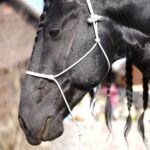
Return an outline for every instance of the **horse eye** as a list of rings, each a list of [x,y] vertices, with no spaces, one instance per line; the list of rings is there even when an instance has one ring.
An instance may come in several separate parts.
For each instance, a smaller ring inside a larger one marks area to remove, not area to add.
[[[55,39],[58,38],[60,31],[59,29],[52,29],[54,30],[50,30],[49,33],[50,36]]]

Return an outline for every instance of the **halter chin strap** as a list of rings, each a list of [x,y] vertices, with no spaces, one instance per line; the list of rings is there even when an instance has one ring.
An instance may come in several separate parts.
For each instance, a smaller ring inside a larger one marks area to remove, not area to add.
[[[73,116],[71,109],[62,89],[58,81],[57,82],[57,78],[64,74],[70,70],[75,66],[78,64],[88,56],[96,47],[96,46],[100,46],[99,47],[101,50],[106,60],[108,65],[108,69],[105,75],[105,77],[108,73],[110,69],[110,62],[108,57],[102,45],[101,44],[100,38],[98,32],[98,22],[102,21],[103,19],[103,17],[94,13],[91,2],[90,0],[85,0],[87,1],[88,9],[89,7],[90,17],[87,19],[88,23],[93,24],[95,35],[95,42],[94,44],[89,51],[74,63],[64,70],[58,74],[54,75],[50,74],[51,75],[39,73],[31,71],[27,71],[26,74],[29,75],[40,78],[47,79],[54,82],[57,86],[58,87],[63,98],[65,103],[72,118],[74,121]],[[78,128],[78,150],[80,150],[80,140],[81,132],[83,128],[83,127],[81,128],[79,124],[75,121],[74,122],[75,124]]]

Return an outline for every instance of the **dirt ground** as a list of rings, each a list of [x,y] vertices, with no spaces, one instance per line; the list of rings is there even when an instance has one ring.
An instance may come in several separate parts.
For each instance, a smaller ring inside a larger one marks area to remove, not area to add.
[[[136,123],[133,123],[131,132],[129,133],[128,140],[129,144],[129,148],[128,148],[123,136],[123,130],[125,122],[123,121],[116,121],[114,122],[113,123],[113,136],[110,136],[109,140],[108,138],[108,131],[104,123],[88,123],[88,127],[84,130],[82,135],[81,138],[81,150],[128,150],[126,149],[133,150],[146,150],[146,148],[144,145],[140,135],[138,134]],[[26,147],[23,147],[26,149],[19,149],[22,150],[71,150],[78,150],[77,148],[78,142],[77,133],[77,129],[73,122],[67,121],[65,121],[64,123],[65,131],[64,129],[64,134],[59,138],[52,142],[49,142],[43,143],[39,146],[33,147],[26,143],[26,141],[24,138],[22,139],[25,143]],[[150,123],[146,122],[146,135],[148,139],[149,141],[150,139],[150,127],[148,130]]]

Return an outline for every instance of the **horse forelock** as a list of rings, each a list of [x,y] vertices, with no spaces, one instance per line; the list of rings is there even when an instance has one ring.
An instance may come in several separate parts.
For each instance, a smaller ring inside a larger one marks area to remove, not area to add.
[[[35,43],[36,43],[42,30],[46,20],[47,14],[48,9],[50,5],[50,0],[44,0],[44,6],[42,14],[41,14],[38,28],[36,37],[35,38]]]

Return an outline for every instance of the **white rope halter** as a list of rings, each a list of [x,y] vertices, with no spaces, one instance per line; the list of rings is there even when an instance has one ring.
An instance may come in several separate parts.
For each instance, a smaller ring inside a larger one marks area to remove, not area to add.
[[[57,86],[58,87],[61,94],[63,98],[69,112],[74,122],[78,129],[78,150],[80,150],[80,140],[81,132],[83,128],[83,126],[81,129],[81,127],[73,118],[72,110],[71,109],[68,102],[60,85],[58,81],[57,82],[57,78],[64,74],[70,70],[75,66],[78,64],[88,56],[98,45],[102,52],[103,53],[108,65],[108,69],[105,76],[107,75],[110,69],[110,62],[108,57],[102,45],[101,46],[100,38],[98,34],[98,22],[103,20],[103,17],[98,15],[94,13],[91,2],[90,0],[85,0],[87,1],[88,9],[89,7],[90,16],[87,20],[89,24],[90,23],[93,24],[95,35],[95,43],[88,52],[79,59],[74,63],[67,68],[61,72],[55,75],[49,74],[51,75],[39,73],[31,71],[27,71],[26,74],[29,75],[40,78],[47,79],[54,82]]]

